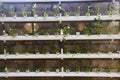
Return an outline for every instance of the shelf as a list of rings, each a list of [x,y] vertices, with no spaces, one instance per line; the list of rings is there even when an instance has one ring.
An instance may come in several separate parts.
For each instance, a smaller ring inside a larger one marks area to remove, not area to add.
[[[0,75],[0,77],[120,77],[120,74],[115,72],[108,73],[104,72],[97,73],[95,72],[78,72],[80,73],[72,72],[67,72],[69,73],[65,72],[57,72],[59,73],[55,72],[47,72],[49,73],[43,72],[38,72],[40,73],[32,72],[27,73],[25,72],[18,72],[20,73],[15,72],[11,72],[6,74],[7,73],[1,72]]]
[[[67,40],[120,40],[120,35],[118,34],[110,35],[106,35],[102,34],[104,35],[88,35],[90,36],[86,35],[78,35],[80,36],[74,35],[69,35],[64,37],[63,35],[41,35],[37,37],[38,36],[15,36],[17,37],[9,36],[0,36],[0,41],[14,41],[19,40],[17,41],[24,40],[63,40],[63,38]]]
[[[0,2],[60,2],[58,1],[65,2],[70,2],[73,1],[71,2],[78,1],[104,1],[102,0],[0,0]]]
[[[27,55],[23,54],[14,55],[16,54],[4,55],[1,54],[0,56],[0,59],[6,59],[4,60],[9,59],[77,59],[75,58],[86,59],[86,58],[89,59],[87,58],[92,59],[98,59],[96,58],[101,59],[103,58],[108,59],[114,59],[119,58],[120,60],[120,54],[116,53],[108,54],[109,53],[104,54],[106,53],[97,54],[93,53],[89,54],[85,54],[81,53],[83,54],[25,54]]]
[[[2,17],[0,18],[0,22],[37,22],[50,21],[56,21],[54,22],[61,21],[93,21],[99,17],[97,16],[63,16],[59,17],[49,16],[45,18],[43,17],[36,17],[38,18],[32,17],[15,17],[17,18],[11,17]],[[120,20],[120,15],[110,15],[112,16],[106,15],[102,15],[101,18],[101,20]]]

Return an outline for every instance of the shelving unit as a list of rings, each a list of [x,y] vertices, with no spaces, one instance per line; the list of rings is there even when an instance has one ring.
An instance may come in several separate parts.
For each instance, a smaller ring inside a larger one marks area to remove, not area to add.
[[[96,35],[98,34],[86,35],[82,34],[78,35],[63,35],[61,31],[59,35],[36,35],[38,36],[31,35],[25,36],[27,35],[19,35],[14,37],[12,36],[1,35],[0,37],[0,41],[4,41],[2,42],[6,43],[6,41],[40,41],[38,40],[45,41],[56,41],[54,40],[60,41],[61,45],[64,38],[66,40],[70,41],[69,40],[73,41],[78,40],[112,40],[112,41],[116,40],[120,40],[120,33],[118,34],[106,34]],[[14,60],[19,59],[17,60],[27,59],[25,60],[32,59],[62,59],[60,60],[67,59],[104,59],[120,59],[120,53],[111,53],[113,54],[105,53],[88,53],[90,54],[84,53],[78,54],[74,53],[66,54],[63,53],[63,47],[60,47],[61,51],[60,54],[43,54],[45,53],[39,54],[4,54],[0,54],[0,60],[4,59],[5,60]],[[19,23],[20,22],[32,22],[30,23],[39,22],[59,22],[60,27],[61,27],[61,23],[67,21],[67,22],[72,21],[94,21],[99,18],[103,21],[119,21],[120,19],[120,15],[100,15],[100,17],[96,15],[86,16],[61,16],[61,10],[60,12],[60,16],[56,17],[52,16],[49,16],[45,18],[41,16],[35,17],[0,17],[0,21],[4,26],[4,23],[10,22],[15,22]],[[36,77],[112,77],[120,77],[120,73],[114,72],[78,72],[65,72],[61,70],[61,72],[37,72],[39,73],[33,72],[10,72],[6,73],[4,72],[0,72],[0,77]],[[12,3],[25,2],[29,3],[34,2],[34,3],[41,2],[59,2],[60,5],[62,1],[63,2],[68,2],[91,1],[105,1],[103,0],[0,0],[1,3]],[[59,29],[61,30],[63,29]],[[32,26],[33,28],[33,25]]]
[[[15,55],[17,54],[4,55],[0,55],[0,59],[6,59],[4,60],[11,59],[87,59],[85,58],[90,59],[100,59],[104,58],[109,59],[120,59],[120,54],[116,53],[110,53],[112,54],[107,53],[103,53],[97,54],[99,53],[93,53],[89,54],[85,53],[84,54],[82,53],[80,54],[19,54]]]
[[[99,72],[100,73],[94,72],[78,72],[80,73],[74,72],[67,72],[69,73],[63,72],[57,72],[59,73],[55,72],[47,72],[49,73],[43,72],[38,73],[32,72],[27,73],[25,72],[12,72],[5,74],[7,73],[2,73],[1,71],[0,76],[1,77],[112,77],[110,78],[116,77],[120,77],[120,74],[119,73],[111,72],[113,73]]]
[[[99,16],[96,16],[93,15],[89,16],[59,16],[57,17],[49,16],[45,18],[43,17],[2,17],[0,18],[0,22],[38,22],[51,21],[51,22],[54,21],[56,22],[61,21],[94,21],[94,20],[99,18]],[[108,20],[120,20],[120,16],[118,15],[110,15],[112,16],[108,15],[101,15],[100,19],[101,17],[101,20],[105,21]]]

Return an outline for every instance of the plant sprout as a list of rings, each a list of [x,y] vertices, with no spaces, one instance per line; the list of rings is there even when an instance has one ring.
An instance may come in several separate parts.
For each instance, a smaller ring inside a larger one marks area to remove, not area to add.
[[[24,8],[22,11],[22,15],[23,17],[27,17],[27,12]]]
[[[16,17],[17,15],[14,11],[13,5],[10,5],[10,13],[12,17]]]
[[[26,55],[30,53],[30,51],[29,47],[25,47],[24,50],[24,51]]]
[[[76,72],[80,72],[80,67],[78,63],[75,67]]]
[[[100,16],[101,15],[100,8],[101,7],[97,7],[97,15]]]
[[[112,34],[112,29],[109,25],[107,28],[107,32],[109,35]]]
[[[108,9],[108,13],[109,15],[113,15],[114,13],[113,8],[110,6]]]
[[[107,67],[106,72],[110,73],[111,71],[111,67]]]
[[[58,45],[55,45],[54,53],[55,52],[57,54],[59,54],[59,49]]]
[[[28,36],[30,32],[29,30],[24,29],[25,36]]]
[[[87,66],[86,71],[86,72],[90,72],[90,66]]]
[[[38,73],[40,72],[40,69],[38,67],[35,72]]]
[[[97,72],[101,72],[101,68],[98,67],[96,70]]]
[[[77,9],[77,11],[75,15],[78,16],[80,16],[80,6],[78,6]]]
[[[38,54],[39,54],[39,49],[37,48],[35,48],[35,53]]]
[[[45,9],[43,13],[43,16],[45,19],[48,15],[46,9]]]
[[[87,27],[86,25],[83,31],[83,33],[89,36],[91,34],[90,29],[90,28],[87,24]]]
[[[70,45],[66,45],[65,48],[65,53],[68,54],[70,53],[71,47]]]
[[[48,36],[49,34],[48,30],[47,29],[44,33],[44,35]]]
[[[88,5],[87,10],[86,16],[90,16],[91,14],[90,13],[91,11],[90,10],[91,6],[89,6]]]
[[[59,16],[59,10],[60,12],[59,6],[54,6],[53,8],[54,12],[54,16],[57,17]]]
[[[33,15],[35,17],[37,17],[38,16],[36,12],[36,5],[35,3],[32,7]]]
[[[19,54],[19,47],[17,45],[15,48],[14,46],[15,53],[16,55]]]
[[[5,72],[6,74],[9,73],[9,69],[7,65],[5,68]]]
[[[60,29],[58,29],[55,31],[55,35],[59,35]]]
[[[7,56],[9,53],[9,49],[6,45],[4,48],[4,54]]]
[[[31,72],[30,71],[29,65],[28,67],[27,65],[26,72],[27,73]]]
[[[6,15],[7,9],[5,8],[0,7],[0,16],[2,17],[6,17]]]
[[[51,68],[47,67],[49,68],[46,68],[46,72],[50,72]]]
[[[68,23],[66,27],[64,27],[63,32],[64,35],[68,35],[70,33],[72,26],[69,24]]]
[[[45,54],[49,54],[50,52],[49,53],[50,49],[49,47],[46,47],[44,48]]]
[[[68,12],[65,11],[64,13],[64,17],[65,15],[66,17],[69,16]]]
[[[18,35],[18,30],[16,29],[9,28],[9,35],[10,35],[14,37]]]
[[[76,53],[79,54],[80,54],[82,50],[80,46],[78,45],[76,49]]]
[[[65,70],[66,72],[70,72],[70,70],[66,65]]]

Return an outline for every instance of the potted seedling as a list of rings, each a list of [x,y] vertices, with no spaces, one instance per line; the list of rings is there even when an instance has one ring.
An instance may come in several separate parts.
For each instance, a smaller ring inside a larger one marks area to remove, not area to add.
[[[79,54],[80,54],[82,50],[80,46],[78,45],[76,49],[76,53]]]
[[[20,69],[18,67],[16,70],[16,73],[19,73],[20,71]]]
[[[111,55],[112,53],[112,51],[109,47],[108,52],[108,54]]]
[[[80,16],[80,6],[77,7],[77,12],[75,14],[77,17]]]
[[[30,71],[29,65],[28,67],[27,65],[26,72],[27,73],[31,72]]]
[[[9,69],[7,65],[5,68],[5,72],[6,74],[9,73]]]
[[[36,5],[35,3],[32,7],[33,15],[35,18],[39,16],[37,14],[36,11]]]
[[[53,8],[54,12],[54,16],[57,18],[59,16],[59,12],[60,12],[59,6],[54,6]]]
[[[79,73],[80,71],[80,66],[77,64],[75,67],[76,72]]]
[[[100,47],[97,51],[97,54],[101,54],[101,52]]]
[[[68,17],[69,15],[69,13],[65,11],[64,14],[65,17]]]
[[[112,29],[109,25],[107,28],[107,32],[109,36],[110,35],[112,34]]]
[[[35,72],[38,73],[40,72],[40,69],[38,67]]]
[[[70,54],[71,46],[70,45],[66,45],[65,48],[65,52],[66,54]]]
[[[55,47],[54,51],[57,55],[60,54],[58,45],[55,45]]]
[[[60,30],[58,28],[55,32],[55,35],[58,36],[60,32]]]
[[[40,53],[38,48],[35,49],[35,54],[37,55],[41,54]]]
[[[101,7],[97,7],[97,16],[100,16],[101,15],[100,8]]]
[[[47,54],[50,54],[49,50],[50,52],[50,48],[48,47],[46,47],[44,48],[45,54],[49,55]]]
[[[86,26],[85,27],[83,31],[83,33],[89,36],[91,34],[90,31],[90,27]]]
[[[56,70],[57,73],[60,72],[60,68],[59,66]]]
[[[5,46],[4,48],[4,52],[5,56],[9,55],[9,51],[8,47]]]
[[[49,34],[48,30],[45,30],[44,35],[48,36]]]
[[[15,54],[18,55],[19,53],[19,47],[17,46],[15,47],[14,48]]]
[[[1,6],[0,11],[0,17],[6,17],[6,13],[7,9],[6,8],[2,8]]]
[[[63,33],[65,35],[69,35],[72,27],[70,24],[66,24],[68,25],[65,27],[64,26]]]
[[[46,68],[46,71],[47,73],[50,72],[51,68],[47,67],[49,68]]]
[[[27,47],[24,48],[25,55],[28,55],[30,53],[30,49]]]
[[[114,14],[113,8],[110,6],[108,9],[108,15],[110,15],[110,16]]]
[[[117,66],[117,71],[120,75],[120,62]]]
[[[30,32],[30,31],[25,29],[24,32],[26,37],[28,37],[28,36]]]
[[[22,17],[26,18],[27,16],[27,12],[24,8],[22,11]]]
[[[96,70],[97,73],[100,73],[101,72],[101,68],[98,67]]]
[[[9,28],[9,35],[13,36],[11,37],[16,37],[18,34],[18,30],[16,29]]]
[[[90,70],[90,66],[87,66],[86,68],[86,72],[89,73],[91,69]]]
[[[86,16],[90,16],[91,14],[90,13],[91,11],[90,10],[91,6],[89,6],[88,5],[87,10]]]
[[[47,16],[48,18],[48,15],[46,9],[43,11],[43,16],[45,20]]]
[[[65,70],[65,72],[68,73],[70,72],[70,70],[66,65]]]
[[[107,67],[106,72],[109,73],[111,72],[111,67]]]
[[[17,16],[17,15],[14,11],[14,9],[12,5],[10,7],[10,13],[12,17],[16,18]]]

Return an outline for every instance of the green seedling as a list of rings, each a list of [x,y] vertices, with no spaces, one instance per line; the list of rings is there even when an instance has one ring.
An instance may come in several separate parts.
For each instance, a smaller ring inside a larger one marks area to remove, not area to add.
[[[108,9],[108,15],[113,15],[114,13],[113,8],[110,6]]]
[[[77,54],[80,54],[82,50],[80,46],[77,46],[76,51]]]
[[[40,54],[39,49],[37,47],[35,50],[35,54]]]
[[[101,15],[100,8],[101,7],[97,7],[97,16],[100,16]]]
[[[59,6],[56,6],[53,8],[54,12],[54,16],[57,17],[59,16],[59,11],[60,13],[59,8]]]
[[[90,70],[90,66],[87,66],[86,71],[86,72],[90,72],[91,68]]]
[[[75,67],[76,72],[80,72],[80,66],[77,64]]]
[[[65,48],[65,52],[66,54],[70,54],[71,46],[70,45],[66,45]]]
[[[111,67],[107,67],[106,72],[110,73],[111,71]]]
[[[59,52],[60,50],[58,46],[59,45],[55,45],[54,53],[55,52],[57,54],[61,53]]]
[[[30,52],[30,51],[29,47],[25,47],[24,50],[24,51],[27,56]]]
[[[6,45],[4,48],[4,53],[6,56],[9,55],[9,49]]]
[[[77,12],[75,14],[76,16],[80,16],[80,6],[77,7]]]
[[[25,29],[24,32],[26,37],[27,36],[28,36],[30,32],[30,31]]]
[[[47,67],[49,68],[46,68],[46,71],[47,73],[51,71],[51,68]]]
[[[40,72],[40,69],[38,67],[35,72],[38,73]]]
[[[70,70],[66,65],[65,70],[67,73],[71,71]]]
[[[112,33],[112,29],[109,25],[107,28],[107,32],[110,36]]]
[[[27,65],[26,72],[27,73],[31,72],[30,71],[29,65],[28,67]]]
[[[98,73],[101,72],[101,68],[98,67],[96,70]]]
[[[15,54],[18,55],[19,53],[19,47],[17,46],[15,47],[14,48]]]
[[[69,16],[69,13],[65,11],[64,16],[67,16],[65,17]]]
[[[38,16],[36,12],[36,9],[37,7],[35,3],[32,7],[33,16],[36,17]]]
[[[9,35],[14,36],[12,37],[16,37],[18,34],[18,30],[17,29],[9,28]]]
[[[120,62],[117,66],[117,72],[120,73]]]
[[[7,67],[5,67],[5,72],[6,74],[9,73],[9,68]]]
[[[66,27],[64,27],[63,32],[64,35],[69,35],[72,28],[73,27],[69,24],[68,23]]]
[[[86,16],[90,16],[91,14],[90,13],[91,11],[90,10],[91,6],[89,6],[88,5],[87,10]]]
[[[10,7],[10,13],[12,17],[16,17],[17,15],[14,11],[14,9],[12,5]]]
[[[48,17],[48,15],[46,9],[45,9],[43,13],[44,20],[46,17]]]
[[[44,50],[45,54],[49,54],[50,52],[49,53],[50,49],[49,47],[45,47]]]
[[[23,17],[27,17],[27,12],[24,8],[22,11],[22,15]]]

